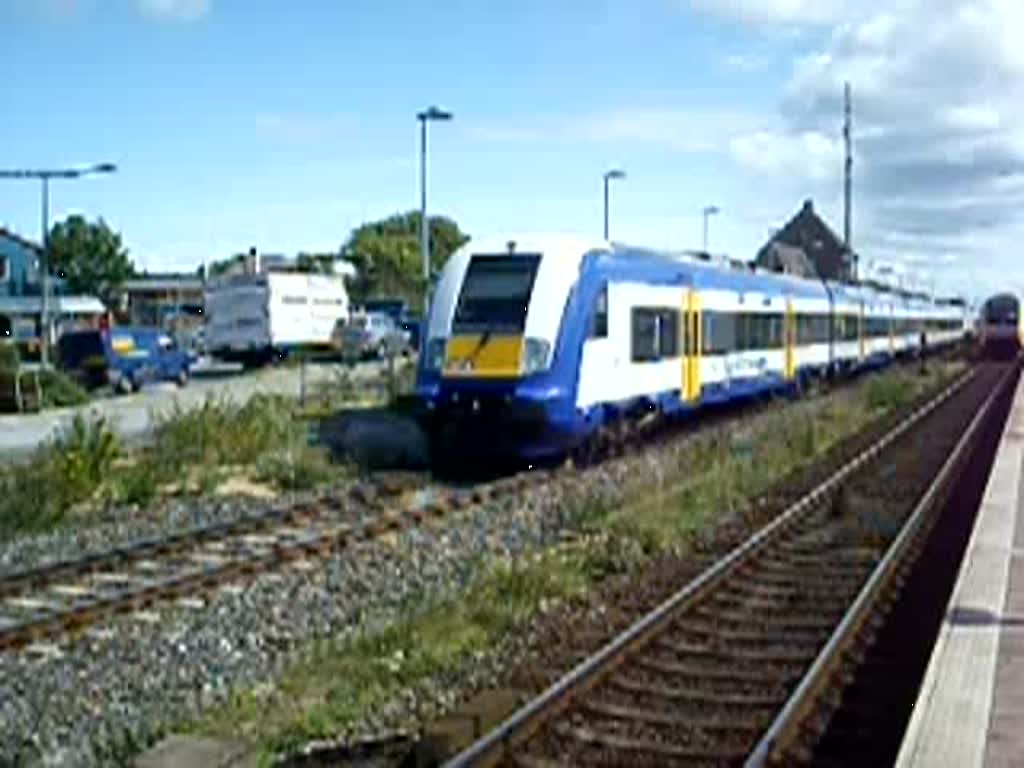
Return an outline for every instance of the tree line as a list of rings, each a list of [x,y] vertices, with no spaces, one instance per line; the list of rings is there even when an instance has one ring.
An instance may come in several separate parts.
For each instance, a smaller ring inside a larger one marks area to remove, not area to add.
[[[422,269],[419,239],[421,217],[419,211],[409,211],[362,224],[353,230],[335,253],[298,253],[295,265],[300,270],[317,273],[330,273],[339,259],[355,267],[355,277],[347,283],[353,300],[358,302],[375,296],[406,300],[412,306],[418,306],[426,287]],[[77,213],[54,225],[50,233],[49,248],[51,273],[64,279],[70,292],[96,295],[110,307],[128,279],[140,275],[120,235],[102,217],[92,222]],[[453,220],[444,216],[431,216],[428,220],[431,245],[432,275],[436,275],[454,251],[470,239]],[[247,257],[246,253],[238,253],[206,265],[207,275],[212,277],[222,274]]]

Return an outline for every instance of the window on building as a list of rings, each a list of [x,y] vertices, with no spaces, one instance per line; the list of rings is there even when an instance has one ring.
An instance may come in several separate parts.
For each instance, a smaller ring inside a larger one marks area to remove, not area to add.
[[[635,362],[645,362],[678,356],[679,324],[679,314],[677,310],[661,308],[634,308],[632,312],[632,332],[631,359]]]
[[[5,282],[9,280],[10,272],[8,257],[0,255],[0,282]]]
[[[596,296],[592,313],[588,335],[589,338],[606,338],[608,334],[608,309],[607,286],[604,286]]]

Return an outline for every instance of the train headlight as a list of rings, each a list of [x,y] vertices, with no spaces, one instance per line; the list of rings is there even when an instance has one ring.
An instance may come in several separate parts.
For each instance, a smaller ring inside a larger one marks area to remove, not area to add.
[[[425,349],[424,364],[425,369],[429,371],[440,371],[443,366],[446,348],[446,338],[433,338],[428,340]]]
[[[548,365],[551,346],[549,342],[544,340],[533,338],[527,338],[524,345],[523,366],[523,372],[527,375],[546,369]]]

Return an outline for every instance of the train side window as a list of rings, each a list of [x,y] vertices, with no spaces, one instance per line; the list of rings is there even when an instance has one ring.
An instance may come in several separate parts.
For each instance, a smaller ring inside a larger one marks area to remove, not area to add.
[[[679,314],[676,310],[662,309],[658,314],[659,333],[658,346],[659,357],[665,358],[677,357],[679,353]]]
[[[631,358],[633,362],[644,362],[658,359],[658,352],[657,313],[651,309],[641,308],[633,308],[631,322],[632,333],[631,344]]]
[[[588,335],[588,338],[607,338],[608,334],[608,309],[607,286],[605,284],[595,298]]]
[[[727,354],[737,350],[737,315],[729,312],[721,312],[709,311],[703,313],[703,336],[702,353],[710,355]]]
[[[632,313],[632,321],[631,358],[633,362],[645,362],[657,360],[661,358],[678,356],[678,334],[679,316],[676,310],[656,308],[633,308]]]

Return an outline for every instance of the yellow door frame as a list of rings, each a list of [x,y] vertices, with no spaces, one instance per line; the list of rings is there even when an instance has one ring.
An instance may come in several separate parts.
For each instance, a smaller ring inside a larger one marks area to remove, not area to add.
[[[785,305],[784,328],[783,336],[784,346],[784,378],[792,381],[795,377],[795,358],[796,332],[796,319],[791,298],[787,297]]]
[[[700,296],[695,288],[690,287],[685,294],[683,305],[683,331],[684,345],[682,359],[682,385],[681,392],[684,401],[692,403],[700,399],[701,391],[700,371],[702,348],[702,332]]]

